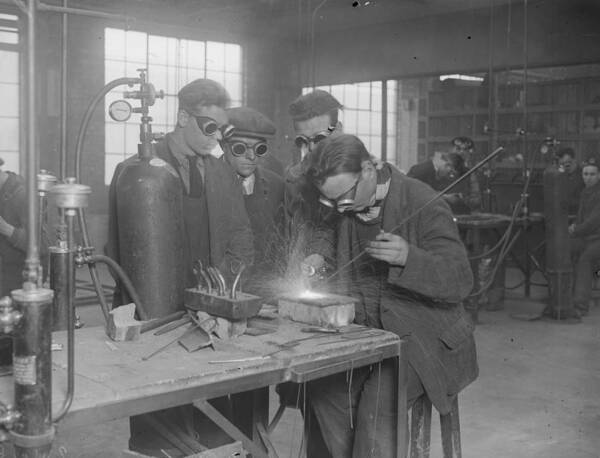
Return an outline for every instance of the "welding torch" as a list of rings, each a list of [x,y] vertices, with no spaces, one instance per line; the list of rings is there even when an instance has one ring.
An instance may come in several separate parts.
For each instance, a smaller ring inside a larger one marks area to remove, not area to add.
[[[445,188],[436,194],[413,212],[403,219],[393,228],[388,233],[392,233],[399,229],[410,220],[419,214],[430,205],[435,202],[456,186],[467,179],[478,170],[504,150],[503,146],[496,149],[471,168],[464,174],[451,183]],[[328,277],[323,279],[324,282],[328,282],[340,273],[344,269],[351,265],[363,255],[367,251],[363,250],[360,253],[341,266]],[[310,255],[305,261],[310,258]]]

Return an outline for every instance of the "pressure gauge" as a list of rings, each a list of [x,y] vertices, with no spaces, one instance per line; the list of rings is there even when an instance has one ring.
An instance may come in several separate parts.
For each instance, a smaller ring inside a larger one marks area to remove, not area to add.
[[[109,114],[111,118],[115,121],[120,122],[124,122],[128,120],[131,116],[132,112],[132,107],[127,101],[123,100],[118,100],[111,103],[109,107]]]

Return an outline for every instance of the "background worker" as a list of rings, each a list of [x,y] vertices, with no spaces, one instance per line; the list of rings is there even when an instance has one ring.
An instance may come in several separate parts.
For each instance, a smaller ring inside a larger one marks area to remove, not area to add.
[[[21,176],[9,171],[0,170],[0,255],[1,271],[0,284],[2,296],[9,295],[11,291],[23,287],[23,272],[26,254],[27,236],[27,211],[25,181]],[[5,163],[0,159],[0,167]]]
[[[336,224],[321,232],[336,241],[332,252],[314,253],[303,261],[318,270],[328,256],[335,258],[339,270],[337,275],[339,292],[359,299],[356,309],[355,323],[394,332],[406,340],[409,364],[407,396],[410,405],[425,392],[442,415],[450,411],[452,398],[478,376],[472,323],[467,319],[461,302],[472,289],[472,277],[467,257],[448,206],[441,198],[422,210],[419,215],[398,227],[405,217],[416,211],[434,195],[434,190],[418,181],[407,177],[388,163],[377,169],[360,139],[351,134],[323,140],[308,157],[306,176],[319,190],[321,203],[336,209],[341,215]],[[353,370],[351,376],[339,374],[309,383],[310,403],[317,417],[330,453],[334,458],[396,456],[396,417],[395,370],[393,363],[384,362],[379,365]]]
[[[581,315],[588,314],[593,278],[593,270],[595,265],[600,259],[600,182],[599,163],[594,157],[583,164],[582,175],[585,187],[581,194],[578,212],[575,222],[569,226],[569,233],[571,237],[571,249],[575,263],[574,276],[574,288],[573,301],[575,310]]]
[[[457,186],[458,187],[451,192],[458,193],[463,203],[467,208],[469,213],[473,211],[477,211],[481,210],[482,202],[482,198],[478,176],[475,172],[465,181]],[[473,164],[475,157],[475,145],[472,139],[468,137],[460,136],[454,138],[451,142],[452,153],[458,154],[463,160],[463,164],[459,169],[459,174],[456,178],[469,171]]]
[[[0,262],[1,266],[0,285],[2,297],[9,295],[11,291],[22,288],[23,283],[23,272],[25,265],[27,238],[27,205],[25,181],[22,177],[10,171],[0,170]],[[0,366],[10,366],[12,362],[12,337],[2,336],[0,340]],[[5,163],[0,159],[0,167]]]
[[[568,214],[571,215],[576,215],[578,210],[581,194],[586,186],[582,177],[582,170],[575,158],[575,151],[571,147],[560,148],[557,154],[559,167],[562,167],[566,173],[568,180],[567,196],[569,205]]]
[[[284,181],[282,177],[259,164],[259,160],[264,160],[270,153],[267,141],[275,135],[276,129],[272,121],[261,113],[251,108],[239,107],[226,110],[229,122],[234,128],[233,134],[221,141],[225,161],[233,168],[241,185],[246,210],[249,217],[254,237],[255,260],[250,281],[246,281],[246,290],[262,297],[268,297],[272,292],[272,282],[285,271],[286,264],[284,232]]]

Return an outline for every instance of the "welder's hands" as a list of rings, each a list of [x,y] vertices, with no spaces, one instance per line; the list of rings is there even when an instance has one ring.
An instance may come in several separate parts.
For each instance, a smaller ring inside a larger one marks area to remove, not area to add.
[[[450,194],[444,194],[443,197],[445,201],[449,204],[458,204],[463,198],[462,194],[460,193],[452,193]]]
[[[319,254],[311,254],[305,258],[300,267],[303,277],[314,277],[318,272],[322,272],[325,267],[325,260],[323,256]]]
[[[369,255],[376,259],[386,262],[394,266],[405,266],[409,250],[409,245],[407,241],[400,236],[390,233],[382,232],[377,235],[374,241],[370,241],[367,246],[366,251]]]
[[[572,235],[573,235],[575,228],[575,224],[571,224],[570,226],[569,224],[568,231],[571,236]]]
[[[6,237],[11,237],[15,229],[12,225],[8,223],[5,219],[0,216],[0,234]]]

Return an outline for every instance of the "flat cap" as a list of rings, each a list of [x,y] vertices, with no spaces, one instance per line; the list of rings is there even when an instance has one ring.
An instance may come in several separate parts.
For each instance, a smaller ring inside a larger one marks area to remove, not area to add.
[[[326,91],[318,89],[301,96],[296,99],[290,104],[289,113],[294,121],[302,121],[329,113],[333,110],[342,108],[342,106],[336,98]]]
[[[233,136],[246,136],[264,138],[275,136],[276,128],[272,121],[264,115],[256,110],[248,107],[236,107],[225,110],[229,119],[229,123],[234,126]]]

